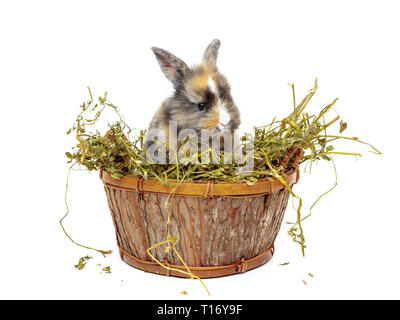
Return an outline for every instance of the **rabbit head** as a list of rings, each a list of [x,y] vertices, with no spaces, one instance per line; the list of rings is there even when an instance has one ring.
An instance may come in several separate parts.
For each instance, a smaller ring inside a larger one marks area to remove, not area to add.
[[[187,64],[166,50],[154,47],[152,49],[155,55],[163,73],[172,83],[174,88],[174,92],[171,97],[167,98],[154,116],[150,125],[149,130],[154,128],[164,130],[168,137],[168,127],[172,120],[177,124],[177,133],[184,129],[190,129],[196,131],[199,135],[202,129],[214,130],[214,133],[222,132],[227,129],[231,130],[238,129],[240,122],[240,116],[239,111],[232,98],[230,84],[224,75],[220,73],[216,65],[218,53],[220,45],[220,41],[216,39],[209,44],[204,53],[202,63],[189,68]]]

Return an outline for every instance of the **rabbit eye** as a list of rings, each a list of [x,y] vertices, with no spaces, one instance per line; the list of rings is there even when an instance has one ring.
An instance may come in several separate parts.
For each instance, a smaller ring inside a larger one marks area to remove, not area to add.
[[[203,103],[199,103],[198,105],[198,109],[201,111],[203,111],[205,108],[205,104]]]

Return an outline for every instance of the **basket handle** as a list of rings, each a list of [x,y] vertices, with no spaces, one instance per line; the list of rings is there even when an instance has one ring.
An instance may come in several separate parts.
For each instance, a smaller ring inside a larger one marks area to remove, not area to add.
[[[287,166],[293,155],[295,154],[295,157],[291,165],[291,167],[296,169],[299,165],[299,163],[303,155],[303,147],[302,145],[298,145],[289,149],[285,155],[282,161],[282,166],[283,170],[287,170]]]

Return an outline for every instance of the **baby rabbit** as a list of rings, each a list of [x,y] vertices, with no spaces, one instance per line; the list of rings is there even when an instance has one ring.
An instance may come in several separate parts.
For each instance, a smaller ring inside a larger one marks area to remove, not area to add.
[[[220,134],[225,130],[231,130],[238,129],[240,122],[240,116],[239,111],[232,98],[230,86],[226,77],[219,72],[216,65],[220,41],[216,39],[209,44],[204,53],[202,63],[193,67],[188,67],[183,61],[167,51],[156,47],[152,48],[163,73],[172,83],[175,90],[171,97],[164,100],[156,113],[153,117],[149,127],[149,132],[156,130],[162,131],[167,139],[177,139],[181,131],[185,129],[189,129],[195,132],[200,136],[202,129],[212,130],[213,135]],[[170,123],[176,123],[176,137],[171,137]],[[154,143],[154,139],[149,138],[145,143],[145,147],[147,148]]]

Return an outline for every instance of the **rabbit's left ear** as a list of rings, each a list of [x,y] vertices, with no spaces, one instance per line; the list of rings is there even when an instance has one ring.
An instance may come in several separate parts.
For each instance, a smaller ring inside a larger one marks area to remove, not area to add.
[[[155,47],[151,47],[156,57],[161,69],[166,77],[171,81],[176,89],[182,81],[183,77],[187,73],[189,69],[187,65],[180,59],[171,53],[166,50]]]
[[[212,71],[216,72],[217,68],[216,64],[218,55],[219,48],[221,43],[218,39],[214,39],[208,46],[205,51],[203,57],[203,63],[207,65]]]

